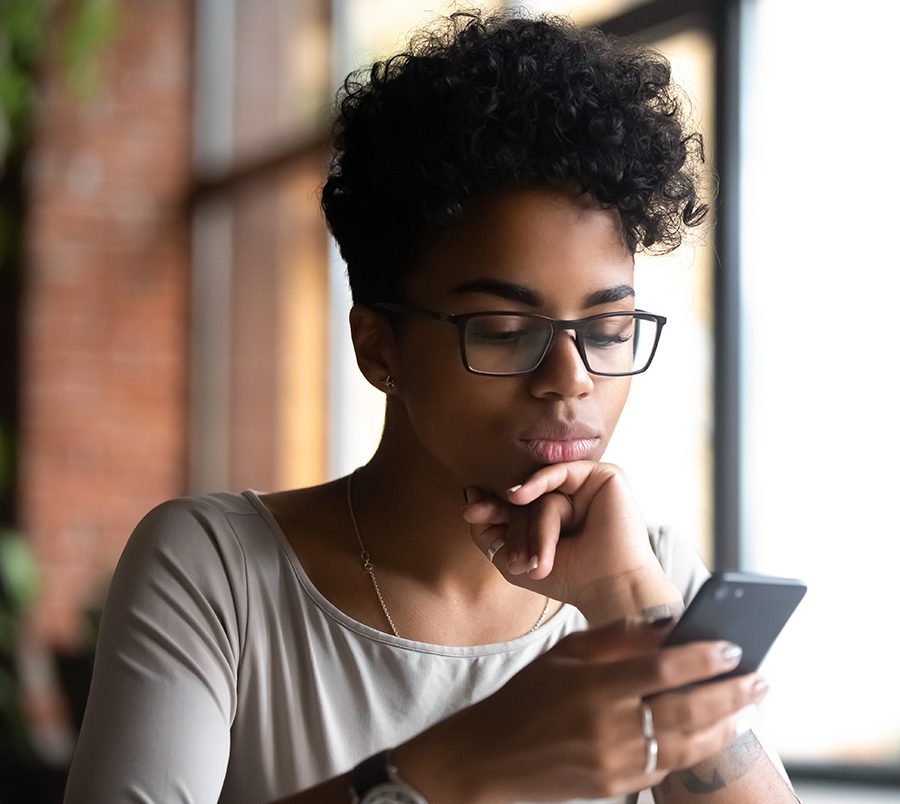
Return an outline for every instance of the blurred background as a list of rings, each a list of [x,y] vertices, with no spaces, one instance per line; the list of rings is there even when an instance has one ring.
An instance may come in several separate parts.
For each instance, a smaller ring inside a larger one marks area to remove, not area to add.
[[[0,804],[58,802],[87,694],[94,637],[108,578],[135,523],[166,497],[225,489],[273,490],[337,477],[369,458],[379,435],[384,399],[357,376],[346,327],[349,298],[342,265],[319,213],[317,196],[328,162],[329,102],[347,72],[400,49],[407,32],[453,7],[419,0],[0,0]],[[894,75],[898,6],[877,0],[536,0],[515,6],[557,12],[652,45],[668,56],[706,141],[716,219],[707,232],[665,258],[638,257],[638,305],[670,317],[652,372],[638,378],[608,457],[626,467],[648,519],[675,525],[714,566],[802,577],[810,591],[764,666],[772,688],[764,710],[771,733],[805,802],[900,802],[900,627],[894,614],[900,582],[900,401],[896,325],[900,259],[892,239],[900,212]]]

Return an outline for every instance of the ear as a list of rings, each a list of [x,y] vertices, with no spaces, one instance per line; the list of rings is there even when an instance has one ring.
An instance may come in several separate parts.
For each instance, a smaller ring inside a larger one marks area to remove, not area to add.
[[[356,304],[351,308],[349,316],[351,335],[358,367],[368,382],[381,392],[386,393],[388,389],[384,381],[389,377],[397,378],[396,367],[398,363],[394,333],[388,317],[365,305]]]

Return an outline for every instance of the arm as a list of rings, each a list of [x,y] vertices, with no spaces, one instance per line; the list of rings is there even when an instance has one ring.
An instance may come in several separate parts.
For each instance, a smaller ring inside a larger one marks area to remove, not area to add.
[[[469,503],[463,513],[477,547],[486,553],[493,544],[503,545],[491,553],[494,566],[509,582],[575,605],[585,616],[592,627],[607,624],[629,616],[638,617],[675,615],[683,609],[682,595],[663,570],[651,546],[646,525],[620,468],[586,460],[542,467],[520,485],[508,490],[506,502],[472,486],[467,489]]]
[[[733,667],[736,660],[723,652],[724,643],[700,643],[659,651],[667,630],[630,620],[571,634],[520,672],[496,693],[436,724],[392,750],[391,757],[402,778],[422,793],[431,804],[500,804],[528,800],[548,801],[607,798],[661,783],[667,774],[664,770],[648,773],[644,770],[645,752],[639,721],[640,700],[670,684],[680,686]],[[702,756],[710,747],[721,748],[728,741],[730,708],[745,706],[750,699],[750,685],[733,679],[720,689],[731,691],[717,701],[726,704],[726,712],[715,712],[695,728],[673,729],[667,742],[667,754],[686,758]],[[339,804],[348,802],[346,775],[280,801],[275,804]],[[708,690],[698,689],[683,694],[683,701],[662,703],[657,711],[661,724],[671,724],[685,708],[706,716],[714,707]]]
[[[89,700],[66,790],[66,802],[103,804],[131,800],[217,802],[229,761],[231,724],[236,707],[236,684],[242,625],[235,603],[244,588],[241,557],[231,552],[237,547],[216,538],[215,512],[198,502],[172,501],[156,508],[138,525],[121,557],[104,606]]]
[[[748,731],[741,735],[724,751],[690,768],[669,774],[653,791],[654,799],[657,804],[755,804],[762,801],[778,804],[793,804],[799,800],[769,757],[752,731]]]
[[[647,543],[645,526],[621,471],[612,465],[576,463],[545,467],[507,495],[514,506],[530,506],[521,514],[500,500],[488,498],[476,489],[475,504],[466,508],[465,517],[472,527],[473,540],[483,550],[500,538],[520,554],[540,555],[538,568],[494,560],[495,566],[510,582],[559,596],[579,607],[592,627],[622,616],[664,617],[677,614],[708,573],[695,554],[673,556],[670,543],[659,560]],[[662,804],[699,801],[721,802],[796,801],[787,783],[752,734],[746,734],[727,748],[691,768],[670,773],[665,785],[655,789],[656,800]]]

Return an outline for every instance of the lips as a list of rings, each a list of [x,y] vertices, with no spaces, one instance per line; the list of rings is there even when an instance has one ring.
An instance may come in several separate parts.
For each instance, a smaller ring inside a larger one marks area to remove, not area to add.
[[[588,459],[595,454],[600,444],[601,439],[596,429],[577,422],[544,422],[524,432],[519,440],[528,453],[539,463],[549,464]]]
[[[524,440],[523,443],[530,454],[540,463],[550,464],[587,459],[597,448],[600,438],[587,439],[550,440],[540,439]]]

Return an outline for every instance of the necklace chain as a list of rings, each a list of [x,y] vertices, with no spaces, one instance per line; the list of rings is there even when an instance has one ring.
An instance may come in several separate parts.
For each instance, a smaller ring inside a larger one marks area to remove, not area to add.
[[[352,500],[352,480],[355,474],[355,470],[347,477],[347,502],[352,524],[361,552],[361,558],[364,570],[369,574],[377,597],[383,612],[394,635],[400,639],[400,635],[386,604],[375,574],[375,568],[370,556],[365,547],[359,529]],[[533,626],[529,629],[529,633],[538,629],[543,623],[549,610],[550,599],[547,595],[542,612]]]

